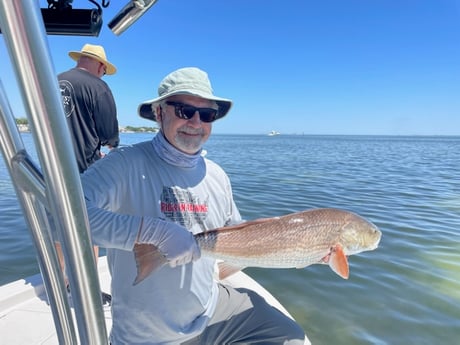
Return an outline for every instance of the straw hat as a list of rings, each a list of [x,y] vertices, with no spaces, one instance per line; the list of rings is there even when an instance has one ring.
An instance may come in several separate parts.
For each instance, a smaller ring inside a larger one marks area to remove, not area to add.
[[[152,104],[157,104],[170,96],[182,94],[195,96],[216,102],[219,108],[216,120],[223,117],[228,113],[232,105],[232,101],[228,99],[218,97],[213,95],[213,91],[207,73],[195,67],[188,67],[179,69],[169,74],[162,80],[158,89],[158,97],[144,102],[139,105],[138,110],[139,115],[144,118],[156,121],[156,115],[152,109]]]
[[[80,52],[75,51],[71,51],[68,53],[71,58],[76,61],[82,56],[87,56],[92,58],[102,63],[106,66],[106,74],[111,75],[115,74],[117,70],[115,66],[107,60],[104,48],[102,46],[98,45],[85,44]]]

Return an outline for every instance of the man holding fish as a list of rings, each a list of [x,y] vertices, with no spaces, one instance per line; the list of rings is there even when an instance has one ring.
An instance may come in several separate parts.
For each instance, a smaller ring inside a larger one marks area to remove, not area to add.
[[[200,248],[194,236],[204,231],[241,223],[241,217],[233,199],[231,184],[227,175],[218,165],[202,156],[202,147],[211,133],[212,122],[225,116],[232,106],[232,101],[214,96],[207,73],[197,68],[191,67],[177,70],[166,76],[160,84],[157,98],[142,103],[138,108],[140,116],[158,122],[160,130],[153,140],[114,150],[90,167],[82,176],[82,181],[94,243],[107,249],[108,262],[112,277],[112,310],[113,324],[110,339],[112,344],[225,344],[229,343],[298,344],[310,344],[304,332],[296,322],[269,305],[263,298],[250,290],[240,291],[221,284],[214,278],[215,258],[201,254]],[[151,269],[139,280],[137,264],[141,258],[135,258],[134,247],[139,244],[151,245],[145,258],[167,262],[150,274]]]

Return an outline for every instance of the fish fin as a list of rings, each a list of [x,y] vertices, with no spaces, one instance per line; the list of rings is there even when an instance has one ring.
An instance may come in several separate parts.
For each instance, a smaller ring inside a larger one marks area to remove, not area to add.
[[[343,250],[342,246],[338,245],[336,245],[332,250],[330,257],[328,261],[329,265],[334,272],[340,276],[345,279],[348,279],[349,275],[349,269],[348,260]]]
[[[218,264],[219,280],[225,279],[226,278],[242,270],[245,267],[241,267],[233,266],[224,262],[219,262]]]
[[[142,244],[136,243],[133,250],[137,268],[137,275],[132,285],[137,285],[154,271],[160,267],[167,263],[167,261],[163,254],[159,251],[157,247],[151,244]]]

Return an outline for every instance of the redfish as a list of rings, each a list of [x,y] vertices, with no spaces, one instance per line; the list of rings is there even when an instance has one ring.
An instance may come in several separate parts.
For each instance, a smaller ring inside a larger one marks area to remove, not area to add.
[[[219,277],[222,279],[246,267],[283,268],[303,268],[313,264],[328,264],[335,273],[345,279],[349,278],[349,266],[347,256],[376,249],[381,239],[381,233],[375,225],[356,214],[339,209],[325,208],[307,210],[278,217],[258,219],[233,226],[224,227],[199,233],[194,235],[203,255],[222,261],[219,265],[220,271]],[[134,253],[138,271],[134,284],[139,283],[154,271],[167,263],[166,259],[152,244],[135,244]]]

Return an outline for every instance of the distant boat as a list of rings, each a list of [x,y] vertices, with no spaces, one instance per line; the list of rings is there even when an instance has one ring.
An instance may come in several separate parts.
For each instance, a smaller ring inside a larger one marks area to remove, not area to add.
[[[273,130],[269,132],[268,135],[269,136],[273,136],[280,135],[280,132],[278,132]]]

